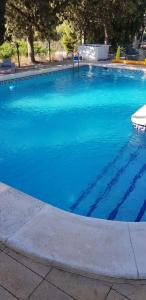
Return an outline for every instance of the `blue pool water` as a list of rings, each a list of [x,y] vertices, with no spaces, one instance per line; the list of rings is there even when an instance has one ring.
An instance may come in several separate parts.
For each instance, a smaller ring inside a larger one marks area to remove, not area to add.
[[[77,70],[68,70],[32,77],[28,79],[18,80],[0,85],[0,180],[10,185],[57,207],[82,215],[113,220],[136,221],[146,221],[146,133],[138,133],[132,127],[130,118],[132,113],[146,103],[146,75],[141,71],[114,70],[105,68],[84,66]]]

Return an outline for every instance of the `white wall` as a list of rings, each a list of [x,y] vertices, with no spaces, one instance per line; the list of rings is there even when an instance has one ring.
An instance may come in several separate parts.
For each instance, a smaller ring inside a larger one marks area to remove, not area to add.
[[[103,44],[96,45],[92,44],[94,45],[83,45],[78,47],[78,52],[80,56],[82,56],[83,59],[92,60],[99,60],[108,59],[109,49],[109,45],[103,45],[105,44],[101,45]]]

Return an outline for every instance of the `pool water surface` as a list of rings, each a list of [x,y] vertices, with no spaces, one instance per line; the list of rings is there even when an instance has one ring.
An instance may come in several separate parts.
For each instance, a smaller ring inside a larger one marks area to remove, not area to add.
[[[131,125],[131,115],[143,105],[146,104],[146,74],[142,71],[134,71],[88,66],[83,66],[78,69],[69,69],[62,71],[54,72],[21,80],[16,80],[0,85],[0,181],[10,185],[41,200],[60,208],[81,215],[112,220],[131,221],[146,221],[146,133],[138,132]]]

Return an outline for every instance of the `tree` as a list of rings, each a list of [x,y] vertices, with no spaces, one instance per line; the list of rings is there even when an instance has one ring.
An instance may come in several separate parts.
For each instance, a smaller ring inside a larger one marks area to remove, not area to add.
[[[80,42],[86,43],[88,40],[88,34],[90,30],[90,27],[91,23],[95,22],[95,7],[97,10],[97,0],[84,0],[78,1],[80,0],[73,0],[75,1],[70,1],[66,11],[66,19],[71,22],[73,27],[75,31],[79,33],[80,37]]]
[[[83,36],[84,43],[91,42],[93,43],[98,41],[103,42],[107,44],[110,43],[116,48],[118,44],[124,45],[132,42],[134,35],[140,31],[144,26],[144,15],[146,7],[146,0],[108,0],[73,0],[68,7],[66,15],[67,19],[74,24],[74,29],[79,31],[82,38]]]
[[[64,23],[60,25],[57,29],[57,31],[61,36],[61,41],[67,53],[70,53],[75,51],[76,49],[78,40],[78,36],[76,32],[72,26],[72,24],[67,22],[66,20]]]
[[[1,23],[0,40],[3,40],[4,28],[4,19],[5,1],[6,1],[6,33],[13,38],[26,38],[28,46],[28,57],[31,62],[35,62],[35,59],[33,42],[36,35],[41,39],[47,40],[50,46],[50,42],[54,37],[57,24],[63,23],[65,18],[68,22],[68,33],[66,28],[63,36],[64,42],[69,49],[76,44],[77,39],[86,43],[95,43],[99,42],[110,43],[115,48],[119,45],[124,46],[132,42],[134,35],[143,32],[145,24],[144,23],[144,15],[146,7],[146,0],[76,0],[16,0],[0,0]]]
[[[98,15],[104,25],[105,37],[105,41],[110,42],[115,48],[119,44],[123,46],[127,44],[132,43],[134,36],[142,27],[144,23],[144,14],[146,6],[146,0],[140,0],[136,1],[132,0],[101,0],[100,5],[99,13]],[[102,9],[103,7],[104,5],[104,9]]]
[[[0,44],[2,44],[4,40],[5,26],[5,4],[6,0],[1,0],[0,3]]]
[[[15,2],[12,0],[7,0],[6,13],[7,33],[13,37],[22,38],[26,37],[28,48],[28,57],[30,62],[34,63],[35,61],[33,42],[34,42],[34,36],[37,31],[42,39],[50,39],[55,26],[58,24],[59,16],[67,3],[68,3],[68,0],[50,0],[52,1],[46,0],[15,0]]]

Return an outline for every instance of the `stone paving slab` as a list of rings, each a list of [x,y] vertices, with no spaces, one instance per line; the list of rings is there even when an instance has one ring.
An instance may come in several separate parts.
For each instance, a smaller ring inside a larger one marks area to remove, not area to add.
[[[113,289],[120,293],[126,297],[127,297],[131,300],[137,300],[146,299],[146,285],[140,285],[138,286],[133,283],[134,284],[115,284],[113,285]]]
[[[0,300],[15,300],[18,298],[15,297],[2,287],[0,285]]]
[[[129,234],[127,223],[104,221],[79,216],[62,211],[51,206],[47,205],[28,223],[20,230],[8,240],[7,244],[12,247],[33,255],[55,266],[75,270],[79,273],[83,271],[87,273],[110,276],[114,277],[137,278],[137,271]]]
[[[49,283],[45,281],[44,280],[38,288],[37,288],[29,299],[32,300],[73,300],[73,298],[66,294]]]
[[[107,298],[105,299],[108,300],[128,300],[128,298],[124,296],[113,290],[111,290]],[[141,299],[136,299],[139,300],[143,300]]]
[[[30,259],[18,254],[7,248],[4,248],[4,250],[0,252],[0,300],[49,300],[103,300],[146,300],[146,280],[129,280],[131,281],[124,279],[125,283],[119,283],[119,280],[115,278],[110,279],[108,276],[105,280],[94,279],[57,269],[49,269],[49,271],[45,277],[36,275],[37,262],[30,262]],[[44,266],[39,264],[40,270],[44,268]],[[25,264],[27,267],[24,266],[24,262]]]
[[[9,290],[12,294],[21,299],[27,299],[27,298],[32,291],[37,287],[42,280],[42,278],[31,271],[27,268],[17,262],[4,253],[2,251],[0,254],[0,285]]]
[[[4,243],[0,242],[0,250],[2,250],[3,251],[6,247]]]
[[[129,223],[129,227],[130,231],[131,239],[135,255],[136,262],[138,270],[139,278],[140,279],[145,279],[146,277],[146,224],[145,222],[142,222],[138,223]]]
[[[7,189],[2,186],[2,190],[0,193],[0,241],[5,241],[6,239],[17,231],[36,214],[39,212],[41,208],[45,206],[45,203],[44,203],[29,196],[29,198],[27,195],[16,190],[11,188],[7,188]]]
[[[55,269],[53,269],[48,275],[45,280],[47,280],[63,290],[69,294],[73,297],[78,300],[83,300],[81,299],[88,300],[96,300],[96,299],[100,300],[104,300],[106,297],[110,289],[111,284],[106,284],[101,281],[93,279],[91,279],[78,275],[59,270]]]
[[[44,277],[48,274],[51,269],[51,266],[41,265],[43,264],[37,263],[31,259],[24,256],[23,255],[11,250],[12,249],[6,248],[3,249],[4,253],[5,253],[17,261],[31,270],[41,276]]]

